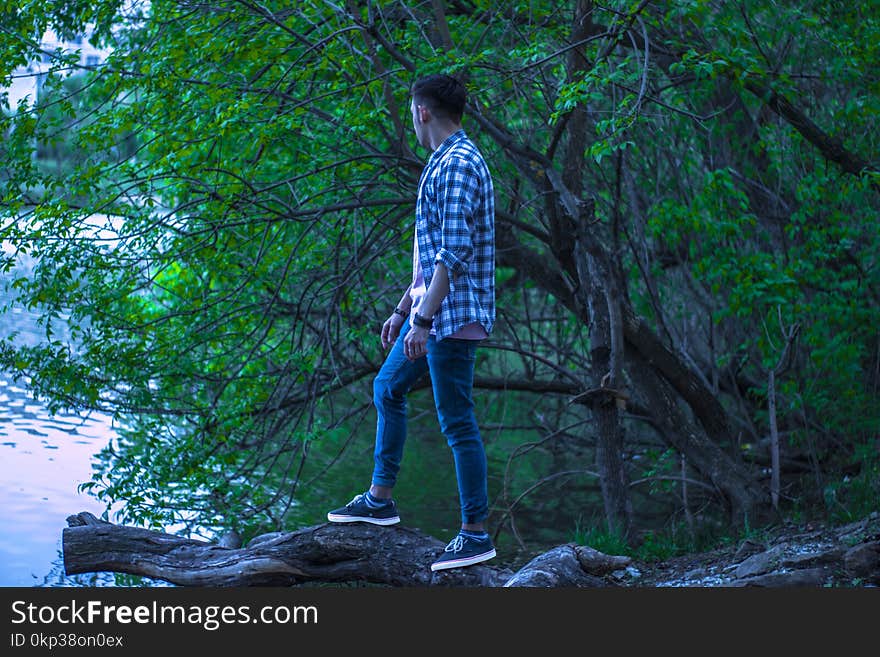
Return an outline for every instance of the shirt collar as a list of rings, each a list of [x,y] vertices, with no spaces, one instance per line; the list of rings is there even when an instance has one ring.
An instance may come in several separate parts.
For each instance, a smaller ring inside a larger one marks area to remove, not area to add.
[[[442,156],[444,152],[451,148],[453,144],[465,138],[465,130],[462,128],[453,133],[444,140],[432,154],[430,159],[433,160]]]

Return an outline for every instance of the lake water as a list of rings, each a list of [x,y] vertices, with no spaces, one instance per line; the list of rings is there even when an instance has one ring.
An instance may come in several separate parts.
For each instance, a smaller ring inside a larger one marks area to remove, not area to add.
[[[85,510],[100,516],[105,507],[92,497],[78,492],[76,486],[90,479],[92,457],[114,436],[109,418],[98,415],[85,419],[70,415],[49,416],[44,406],[35,402],[31,393],[8,376],[0,375],[0,527],[0,586],[58,586],[97,585],[109,577],[71,578],[64,576],[61,560],[61,536],[68,516]]]
[[[67,414],[49,415],[45,406],[34,399],[25,382],[15,382],[9,373],[0,372],[0,528],[0,586],[78,586],[113,585],[113,576],[104,574],[72,577],[65,576],[61,559],[61,537],[68,516],[85,510],[101,516],[105,506],[94,498],[78,492],[77,487],[90,479],[92,458],[115,436],[110,418],[99,413],[84,418]],[[28,345],[43,339],[34,315],[22,307],[13,307],[0,314],[0,339],[18,331],[18,340]],[[0,277],[0,307],[9,304],[4,281]]]

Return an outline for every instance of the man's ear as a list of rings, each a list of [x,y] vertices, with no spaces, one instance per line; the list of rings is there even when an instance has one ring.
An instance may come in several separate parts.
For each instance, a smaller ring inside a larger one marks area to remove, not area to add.
[[[430,120],[431,114],[429,109],[424,105],[419,105],[417,108],[419,115],[419,121],[424,124]]]

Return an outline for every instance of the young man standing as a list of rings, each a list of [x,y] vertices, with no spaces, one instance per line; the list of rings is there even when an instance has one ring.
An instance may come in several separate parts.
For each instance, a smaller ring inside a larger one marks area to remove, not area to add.
[[[387,526],[401,521],[392,494],[401,461],[406,434],[406,394],[425,373],[430,376],[440,427],[453,453],[461,510],[461,530],[431,567],[435,570],[467,566],[493,558],[497,554],[484,525],[488,512],[487,471],[485,451],[473,408],[472,390],[476,347],[491,332],[495,319],[494,189],[490,174],[482,155],[460,125],[466,101],[465,85],[448,75],[431,75],[414,82],[410,105],[414,130],[420,144],[433,152],[419,181],[416,207],[412,281],[381,330],[382,348],[392,347],[374,382],[374,403],[378,416],[372,479],[369,490],[356,496],[348,505],[327,513],[329,522],[365,522]]]

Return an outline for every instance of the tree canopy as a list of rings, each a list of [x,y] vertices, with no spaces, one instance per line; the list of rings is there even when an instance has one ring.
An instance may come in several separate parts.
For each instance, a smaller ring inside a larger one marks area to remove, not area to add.
[[[880,496],[880,227],[880,129],[880,13],[868,3],[691,0],[590,2],[386,1],[36,1],[0,4],[0,77],[8,83],[18,67],[42,53],[53,61],[39,97],[3,109],[0,203],[8,285],[20,303],[41,313],[46,341],[36,346],[3,343],[0,367],[17,373],[54,408],[109,411],[119,431],[87,488],[110,503],[121,503],[121,519],[146,525],[254,534],[313,522],[368,481],[373,434],[370,383],[383,358],[377,331],[408,283],[416,183],[428,154],[415,144],[408,113],[409,87],[419,74],[445,72],[462,77],[470,91],[464,126],[487,158],[497,187],[498,324],[477,358],[478,411],[489,456],[493,532],[520,547],[602,531],[632,543],[663,531],[689,537],[758,523],[781,513],[852,518],[878,507]],[[456,522],[457,499],[428,391],[411,398],[412,430],[400,488],[416,499],[411,516],[430,528]],[[40,35],[47,29],[88,37],[113,52],[101,66],[83,67],[66,52],[39,53]],[[13,267],[24,252],[37,263],[24,275]]]

